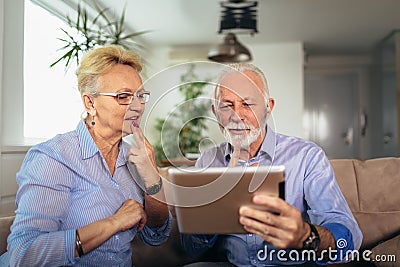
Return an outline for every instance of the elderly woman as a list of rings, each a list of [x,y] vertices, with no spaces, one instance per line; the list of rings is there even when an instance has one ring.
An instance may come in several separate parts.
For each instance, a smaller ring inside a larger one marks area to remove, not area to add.
[[[139,73],[142,68],[138,54],[113,45],[95,49],[87,53],[77,71],[78,85],[87,114],[87,118],[79,122],[76,130],[59,135],[48,141],[35,146],[28,152],[17,176],[19,187],[16,200],[17,207],[16,216],[8,242],[8,248],[11,265],[36,266],[132,266],[130,243],[137,232],[145,243],[152,245],[159,245],[167,239],[171,228],[171,217],[166,204],[162,202],[163,195],[160,176],[155,165],[153,150],[139,127],[140,122],[149,94],[142,86],[142,81]],[[121,138],[129,134],[133,135],[136,145],[131,148]]]

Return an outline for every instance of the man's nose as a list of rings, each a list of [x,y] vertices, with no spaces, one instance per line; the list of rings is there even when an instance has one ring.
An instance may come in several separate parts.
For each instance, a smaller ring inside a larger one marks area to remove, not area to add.
[[[242,122],[240,121],[244,120],[244,117],[243,108],[239,107],[241,106],[235,105],[232,110],[231,119],[232,121],[237,122]]]

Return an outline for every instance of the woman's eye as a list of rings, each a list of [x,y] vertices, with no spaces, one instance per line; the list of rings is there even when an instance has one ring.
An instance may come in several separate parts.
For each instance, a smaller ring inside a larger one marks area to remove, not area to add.
[[[130,95],[126,93],[121,93],[123,94],[119,94],[119,98],[122,99],[126,99],[130,97]]]

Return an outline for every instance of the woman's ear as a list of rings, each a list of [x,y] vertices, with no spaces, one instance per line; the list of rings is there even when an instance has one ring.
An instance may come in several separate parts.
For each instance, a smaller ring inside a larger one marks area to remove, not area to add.
[[[94,105],[94,101],[92,96],[88,94],[84,93],[82,96],[82,98],[85,110],[86,110],[86,112],[93,116],[94,116],[93,112],[95,112]]]

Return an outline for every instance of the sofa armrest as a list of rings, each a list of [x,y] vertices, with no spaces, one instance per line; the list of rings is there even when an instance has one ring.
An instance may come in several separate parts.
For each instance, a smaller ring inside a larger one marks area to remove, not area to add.
[[[379,267],[384,267],[399,266],[400,260],[400,234],[393,238],[383,242],[373,248],[370,257],[374,262],[375,265]]]
[[[1,255],[6,252],[7,248],[7,238],[10,233],[10,228],[14,220],[15,216],[8,216],[6,217],[0,217],[0,255]]]

